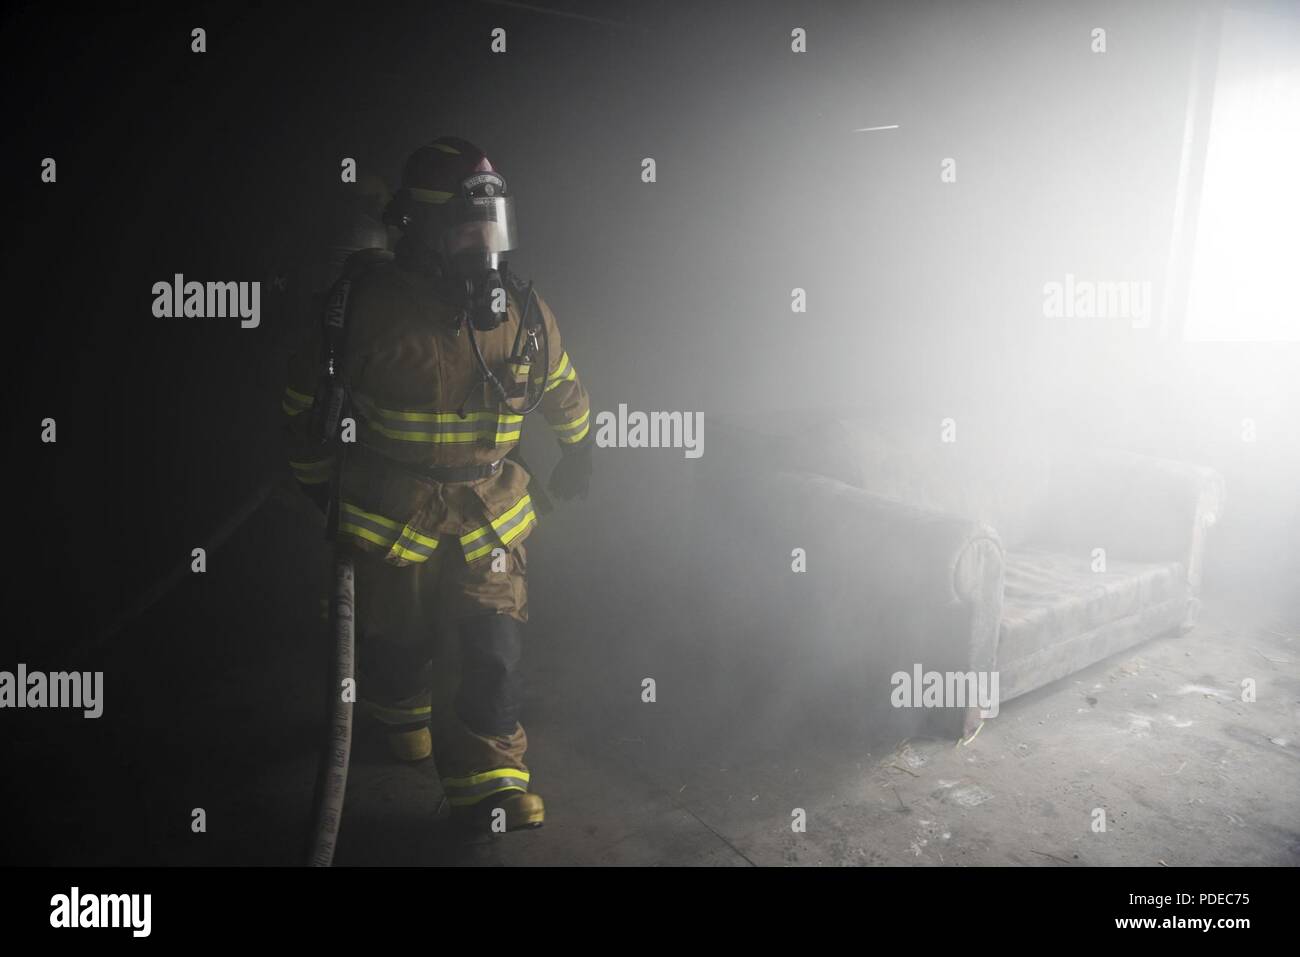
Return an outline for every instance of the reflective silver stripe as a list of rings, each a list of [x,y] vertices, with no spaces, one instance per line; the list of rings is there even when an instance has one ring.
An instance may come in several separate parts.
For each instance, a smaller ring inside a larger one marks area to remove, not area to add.
[[[444,422],[426,422],[391,419],[383,418],[380,424],[382,428],[397,432],[420,433],[432,435],[445,434],[453,435],[472,434],[497,431],[498,421],[497,416],[493,415],[487,418],[468,418],[462,421],[458,419]],[[367,418],[367,422],[373,421]]]
[[[494,529],[503,544],[509,544],[518,534],[517,530],[522,531],[521,526],[531,521],[535,521],[535,514],[529,497],[521,510],[500,526],[494,525]]]
[[[585,423],[580,431],[569,435],[556,433],[559,441],[565,444],[575,444],[581,441],[589,433],[590,423]]]
[[[562,355],[558,364],[555,370],[549,373],[548,380],[560,380],[571,368],[571,361],[566,350]]]
[[[394,544],[394,549],[405,553],[399,557],[411,559],[413,554],[425,560],[432,555],[438,546],[435,538],[424,542],[419,539],[427,536],[421,536],[408,526],[404,529]]]
[[[566,381],[570,381],[576,378],[576,372],[566,351],[562,355],[554,371],[546,377],[547,383],[544,392],[549,392]],[[541,383],[542,376],[534,376],[533,383]]]
[[[350,503],[344,502],[342,510],[339,531],[364,541],[390,548],[396,540],[401,530],[401,524],[365,511]]]
[[[387,549],[386,561],[399,565],[411,562],[423,562],[433,555],[438,545],[437,537],[425,535],[409,525],[404,526],[393,520],[364,510],[346,501],[343,506],[339,524],[339,533]]]
[[[379,534],[384,535],[390,540],[395,540],[402,527],[398,522],[367,512],[349,503],[344,503],[344,510],[350,522],[369,528]]]
[[[551,427],[555,432],[559,433],[575,431],[579,429],[589,421],[590,413],[590,408],[579,416],[572,420],[562,423],[552,425]]]
[[[530,497],[526,492],[516,503],[487,525],[481,526],[461,536],[460,540],[466,562],[472,562],[489,554],[498,543],[507,546],[519,536],[529,524],[535,523],[536,519]]]
[[[364,427],[393,440],[439,444],[473,443],[483,439],[493,439],[495,444],[517,440],[521,433],[523,417],[514,414],[479,411],[469,413],[462,419],[457,413],[392,410],[382,409],[362,397],[356,397],[356,405]]]

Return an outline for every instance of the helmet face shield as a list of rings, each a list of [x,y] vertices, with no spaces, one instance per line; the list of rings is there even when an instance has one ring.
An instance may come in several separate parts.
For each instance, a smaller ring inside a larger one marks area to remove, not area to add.
[[[500,254],[517,248],[517,236],[513,196],[489,196],[452,199],[439,210],[436,218],[442,227],[439,239],[440,248],[448,257],[473,252],[491,254]]]

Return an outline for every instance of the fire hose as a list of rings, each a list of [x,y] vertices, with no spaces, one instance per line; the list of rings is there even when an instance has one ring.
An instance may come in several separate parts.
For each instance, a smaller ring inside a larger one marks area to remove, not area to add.
[[[333,592],[330,607],[330,628],[333,638],[333,653],[328,697],[330,718],[328,736],[317,775],[309,865],[330,867],[334,856],[344,803],[351,753],[355,680],[354,573],[352,558],[345,547],[336,543],[333,564]]]

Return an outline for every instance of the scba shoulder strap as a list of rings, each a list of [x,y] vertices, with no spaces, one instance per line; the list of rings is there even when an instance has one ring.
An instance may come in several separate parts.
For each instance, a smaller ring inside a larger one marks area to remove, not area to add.
[[[526,283],[512,272],[506,272],[507,287],[514,293],[517,302],[523,301],[519,306],[520,320],[510,358],[511,363],[522,362],[525,369],[531,369],[532,359],[540,359],[543,372],[541,386],[535,399],[528,402],[528,382],[524,382],[523,395],[526,407],[521,414],[528,414],[537,408],[545,391],[545,380],[550,361],[549,336],[539,307],[534,317],[533,303],[534,295],[534,284],[531,280]],[[524,375],[530,375],[531,371],[526,371]]]
[[[526,282],[512,271],[507,271],[507,285],[514,296],[519,307],[521,316],[526,325],[531,305],[533,284],[531,280]]]
[[[317,415],[314,424],[315,437],[324,445],[336,441],[346,397],[345,374],[347,363],[347,338],[350,300],[354,286],[368,270],[379,264],[393,261],[395,255],[386,249],[370,248],[354,251],[344,263],[342,273],[329,290],[321,318],[321,374],[315,405]]]

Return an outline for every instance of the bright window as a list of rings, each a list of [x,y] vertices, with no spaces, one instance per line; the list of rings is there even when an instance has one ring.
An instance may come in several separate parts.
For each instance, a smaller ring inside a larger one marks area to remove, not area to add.
[[[1300,341],[1300,17],[1281,17],[1237,10],[1225,11],[1191,272],[1185,338],[1194,341]]]

